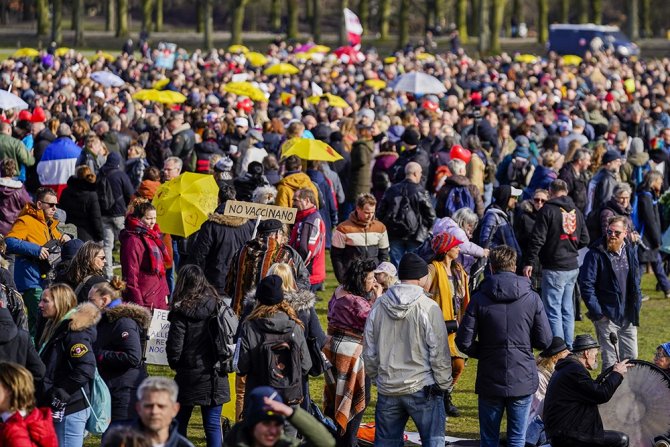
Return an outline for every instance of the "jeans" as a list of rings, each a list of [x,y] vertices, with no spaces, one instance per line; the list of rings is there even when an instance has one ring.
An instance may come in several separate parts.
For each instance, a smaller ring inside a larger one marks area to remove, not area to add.
[[[201,410],[207,445],[209,447],[222,447],[222,442],[221,419],[222,405],[214,406],[200,406]],[[178,430],[181,435],[188,439],[187,432],[188,425],[194,406],[182,405],[178,413],[176,418],[178,422]]]
[[[410,240],[390,240],[390,254],[391,262],[397,267],[404,254],[415,250],[422,244],[416,241]]]
[[[526,434],[525,443],[528,445],[541,446],[547,443],[547,439],[543,421],[538,414],[529,423],[526,430]]]
[[[637,328],[625,319],[622,325],[618,325],[608,319],[600,321],[594,321],[598,341],[601,346],[602,366],[603,371],[616,363],[616,353],[610,341],[610,333],[615,333],[618,337],[618,351],[620,355],[620,359],[634,359],[638,357],[637,334]]]
[[[480,395],[478,399],[481,447],[499,447],[500,427],[504,410],[507,412],[507,447],[524,447],[527,420],[533,395],[518,397],[485,397]]]
[[[658,253],[656,259],[650,263],[655,276],[659,284],[661,289],[665,294],[670,293],[670,281],[667,276],[663,267],[663,262],[660,253]],[[644,264],[640,263],[639,269],[641,278],[644,272]]]
[[[112,217],[106,216],[102,216],[104,252],[106,257],[105,274],[110,279],[113,275],[113,251],[115,242],[118,238],[120,231],[124,228],[125,220],[124,216]]]
[[[542,299],[553,336],[562,338],[570,349],[571,348],[574,335],[574,307],[573,294],[579,271],[578,269],[567,271],[557,271],[544,269],[542,273]]]
[[[398,396],[388,396],[379,394],[375,413],[376,430],[375,435],[375,445],[390,447],[404,447],[404,428],[410,416],[413,420],[421,437],[423,447],[443,447],[445,443],[445,434],[446,416],[443,396],[426,396],[423,390],[411,394]]]
[[[87,407],[86,409],[64,416],[63,420],[59,422],[54,422],[54,426],[59,446],[64,447],[82,447],[84,436],[86,423],[90,415],[91,409]]]

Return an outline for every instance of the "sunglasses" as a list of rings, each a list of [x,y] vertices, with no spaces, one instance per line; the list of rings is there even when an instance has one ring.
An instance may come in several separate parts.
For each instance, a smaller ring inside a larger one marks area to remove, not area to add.
[[[42,204],[47,205],[47,207],[51,208],[55,208],[58,204],[57,202],[45,202],[41,201]]]
[[[614,236],[619,237],[624,233],[623,231],[609,230],[609,228],[606,232],[608,236]]]
[[[547,201],[547,200],[539,198],[534,198],[533,200],[534,202],[539,204],[540,203],[546,203]]]

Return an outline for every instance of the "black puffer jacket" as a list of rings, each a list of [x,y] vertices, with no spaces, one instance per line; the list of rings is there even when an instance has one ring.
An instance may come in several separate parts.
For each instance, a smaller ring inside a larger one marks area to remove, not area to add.
[[[121,304],[119,299],[114,307],[104,309],[101,319],[97,326],[97,339],[93,346],[96,355],[99,373],[109,387],[112,398],[112,421],[133,419],[137,416],[135,408],[137,386],[147,377],[146,365],[143,360],[146,335],[152,316],[146,308],[131,303]]]
[[[0,359],[19,364],[25,367],[32,373],[35,383],[38,384],[42,382],[45,372],[45,366],[36,351],[32,343],[28,332],[17,328],[15,323],[9,310],[4,308],[0,308]]]
[[[103,241],[103,233],[101,212],[95,183],[91,183],[73,176],[68,179],[67,186],[63,191],[59,203],[59,207],[65,211],[67,216],[66,222],[70,224],[74,224],[77,228],[78,239],[85,241]]]
[[[217,290],[219,294],[224,294],[227,275],[232,260],[235,254],[251,237],[254,227],[254,221],[245,218],[223,215],[223,205],[216,210],[202,226],[189,249],[189,262],[200,266],[203,270],[207,279]]]
[[[176,372],[175,380],[180,388],[178,400],[181,405],[191,406],[196,405],[203,405],[207,406],[220,405],[230,400],[230,394],[227,376],[224,372],[219,374],[213,369],[217,359],[214,345],[207,329],[208,318],[215,312],[218,297],[206,295],[191,299],[178,301],[173,305],[168,317],[170,324],[166,349],[169,366]]]
[[[623,380],[623,376],[615,372],[611,373],[603,381],[593,381],[587,369],[575,358],[570,356],[559,361],[549,382],[545,397],[543,419],[548,436],[564,435],[578,439],[588,440],[603,434],[603,424],[598,409],[598,405],[608,402]]]
[[[385,193],[381,203],[378,208],[376,215],[386,226],[388,233],[389,239],[412,240],[410,241],[422,242],[427,238],[436,218],[436,214],[432,204],[430,196],[423,186],[411,182],[407,180],[404,180],[399,183],[393,185]],[[419,220],[419,228],[412,234],[401,234],[393,231],[394,226],[392,220],[397,211],[393,209],[395,198],[403,194],[406,194],[410,200],[411,206]]]
[[[40,356],[46,367],[39,406],[51,406],[55,398],[66,403],[65,415],[71,414],[89,408],[80,390],[90,394],[90,383],[94,376],[96,361],[93,346],[97,336],[96,325],[100,318],[100,311],[91,302],[78,305],[69,317],[61,322],[52,336],[40,350]],[[37,334],[36,339],[41,341],[41,334]]]
[[[102,216],[117,217],[124,216],[131,198],[134,193],[134,189],[126,173],[121,169],[122,165],[121,155],[115,152],[111,152],[108,156],[107,160],[100,171],[99,176],[107,177],[116,200],[115,204],[108,210],[101,210]]]

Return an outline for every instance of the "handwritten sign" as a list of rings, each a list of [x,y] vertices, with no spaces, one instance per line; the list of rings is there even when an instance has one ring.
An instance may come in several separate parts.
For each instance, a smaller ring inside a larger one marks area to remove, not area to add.
[[[293,208],[288,208],[271,205],[260,204],[241,201],[235,201],[227,200],[223,215],[230,216],[243,217],[251,219],[258,219],[263,220],[272,219],[276,219],[286,224],[293,224],[295,221],[297,209]]]
[[[170,324],[168,320],[168,315],[169,311],[154,309],[151,323],[149,328],[148,335],[149,339],[147,343],[145,355],[146,359],[146,363],[158,365],[168,365],[166,350],[167,341]]]

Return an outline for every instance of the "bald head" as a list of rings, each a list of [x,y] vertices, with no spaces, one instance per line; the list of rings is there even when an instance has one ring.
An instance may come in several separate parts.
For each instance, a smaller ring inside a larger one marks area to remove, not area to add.
[[[419,163],[413,162],[409,162],[405,167],[405,178],[409,180],[410,182],[419,184],[422,174],[422,169]]]
[[[0,124],[0,133],[11,136],[12,132],[12,128],[10,124],[8,123],[3,122],[1,123]]]

